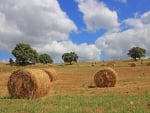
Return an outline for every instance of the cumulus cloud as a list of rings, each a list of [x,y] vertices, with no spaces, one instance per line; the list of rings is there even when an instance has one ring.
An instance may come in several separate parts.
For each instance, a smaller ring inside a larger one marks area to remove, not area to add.
[[[62,11],[59,5],[57,0],[12,0],[14,1],[8,0],[0,0],[0,49],[3,50],[7,50],[11,51],[17,43],[23,42],[24,43],[28,43],[35,49],[40,53],[47,53],[51,55],[53,59],[57,62],[61,61],[61,57],[63,53],[73,51],[77,53],[79,57],[79,61],[94,61],[99,60],[99,49],[97,49],[95,45],[89,45],[85,43],[83,44],[78,45],[73,43],[69,38],[69,34],[73,31],[77,31],[77,28],[73,21],[68,17],[66,13]]]
[[[57,0],[12,0],[14,1],[8,0],[0,0],[0,48],[3,49],[11,50],[11,49],[16,43],[21,42],[25,42],[34,45],[40,44],[41,46],[47,44],[52,41],[55,40],[67,40],[69,37],[70,32],[78,30],[77,29],[77,28],[73,21],[68,17],[66,13],[62,11],[59,5]]]
[[[74,52],[78,54],[79,58],[78,60],[81,61],[96,61],[100,60],[99,54],[100,56],[100,50],[93,44],[87,45],[89,44],[84,43],[77,45],[79,44],[74,44],[73,42],[68,40],[69,41],[63,41],[59,42],[57,41],[53,41],[51,44],[43,46],[42,48],[38,47],[34,47],[36,48],[40,48],[38,50],[40,53],[47,52],[45,53],[49,52],[51,56],[55,59],[55,62],[61,61],[62,59],[61,57],[63,53],[70,52]]]
[[[141,21],[145,24],[150,24],[150,11],[149,11],[145,13],[141,16]]]
[[[8,0],[0,0],[0,49],[2,50],[6,50],[11,51],[17,43],[23,42],[24,43],[28,43],[35,49],[40,53],[47,53],[51,55],[54,60],[58,62],[61,61],[61,55],[66,52],[70,52],[73,51],[77,53],[79,57],[79,61],[94,61],[99,60],[99,49],[97,49],[95,45],[89,45],[85,43],[77,45],[70,41],[69,36],[70,33],[77,30],[77,28],[73,21],[68,17],[66,13],[62,11],[59,5],[57,0],[12,0],[14,1]]]
[[[128,26],[129,26],[128,29],[118,32],[114,33],[110,33],[106,34],[103,36],[98,38],[96,42],[96,46],[100,49],[104,51],[104,52],[110,60],[111,59],[115,59],[128,58],[127,54],[129,49],[135,46],[138,46],[146,49],[147,53],[147,57],[148,56],[150,55],[150,49],[149,45],[150,41],[149,35],[150,37],[150,12],[146,12],[138,18],[130,18],[123,21],[123,25],[124,24]]]
[[[87,29],[87,30],[91,31],[95,31],[100,29],[104,29],[114,31],[118,30],[119,25],[118,20],[118,16],[116,11],[113,11],[108,8],[103,2],[99,2],[98,0],[75,0],[78,2],[78,6],[79,10],[83,13],[83,19],[86,25]]]

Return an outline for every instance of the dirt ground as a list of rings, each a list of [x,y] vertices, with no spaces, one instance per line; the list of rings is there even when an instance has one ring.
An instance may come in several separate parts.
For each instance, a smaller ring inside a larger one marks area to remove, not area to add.
[[[96,88],[94,84],[93,75],[94,77],[95,70],[91,71],[81,71],[80,68],[75,71],[71,72],[72,71],[63,71],[57,70],[58,76],[58,80],[54,82],[51,83],[51,87],[49,91],[49,95],[90,95],[105,94],[103,95],[110,93],[118,93],[123,95],[126,94],[134,95],[138,94],[142,94],[146,92],[150,92],[150,66],[143,66],[141,67],[116,67],[114,68],[118,74],[118,79],[117,84],[115,87],[107,88]],[[11,73],[5,72],[0,72],[0,96],[7,96],[9,95],[7,89],[7,82],[9,77]],[[97,67],[96,71],[98,69]]]

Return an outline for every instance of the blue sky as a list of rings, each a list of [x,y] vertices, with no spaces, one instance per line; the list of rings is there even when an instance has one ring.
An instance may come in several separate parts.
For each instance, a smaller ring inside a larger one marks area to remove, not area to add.
[[[40,53],[47,53],[53,58],[55,62],[62,62],[61,55],[66,52],[75,51],[79,57],[79,61],[94,61],[105,60],[124,59],[128,59],[127,53],[130,48],[135,46],[139,46],[147,50],[146,57],[150,57],[150,46],[149,48],[150,38],[150,0],[67,0],[16,0],[12,1],[8,0],[0,0],[1,4],[0,5],[0,61],[8,61],[9,58],[13,58],[11,52],[17,43],[28,43],[35,49]]]

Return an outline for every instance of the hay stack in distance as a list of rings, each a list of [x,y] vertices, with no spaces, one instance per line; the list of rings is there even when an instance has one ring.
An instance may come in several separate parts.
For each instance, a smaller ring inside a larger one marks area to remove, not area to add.
[[[150,66],[150,62],[149,61],[146,65],[146,66]]]
[[[49,77],[50,81],[56,81],[57,79],[57,73],[55,69],[54,68],[50,68],[48,69],[44,69],[44,70],[47,74]]]
[[[133,62],[128,64],[132,67],[136,67],[136,63]]]
[[[94,76],[94,80],[97,87],[114,87],[117,81],[117,76],[118,76],[114,69],[108,67],[104,67],[106,68],[103,68],[96,72],[96,74]]]
[[[42,70],[36,69],[25,69],[23,70],[17,70],[12,73],[9,78],[7,86],[8,87],[8,91],[11,97],[11,98],[24,99],[31,99],[44,96],[48,93],[50,84],[49,80],[49,76],[44,72]]]

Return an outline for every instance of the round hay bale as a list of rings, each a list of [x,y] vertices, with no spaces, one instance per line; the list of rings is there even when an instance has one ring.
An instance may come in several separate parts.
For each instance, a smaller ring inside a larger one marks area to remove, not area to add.
[[[49,77],[50,81],[56,81],[57,79],[57,73],[55,69],[51,68],[47,69],[44,69],[44,70],[47,74]]]
[[[106,64],[101,64],[101,66],[106,66]]]
[[[11,98],[24,99],[29,99],[45,96],[47,94],[48,94],[50,84],[49,80],[49,76],[41,70],[37,69],[26,69],[22,70],[17,70],[12,73],[9,78],[7,85],[9,94],[10,94]]]
[[[128,64],[132,67],[136,67],[136,63],[132,62],[134,63],[130,63]]]
[[[150,62],[149,62],[145,65],[150,66]]]
[[[96,73],[94,76],[94,80],[97,87],[114,87],[117,81],[117,73],[115,72],[116,71],[111,68],[105,67],[107,68],[103,68],[101,69],[97,72]]]

